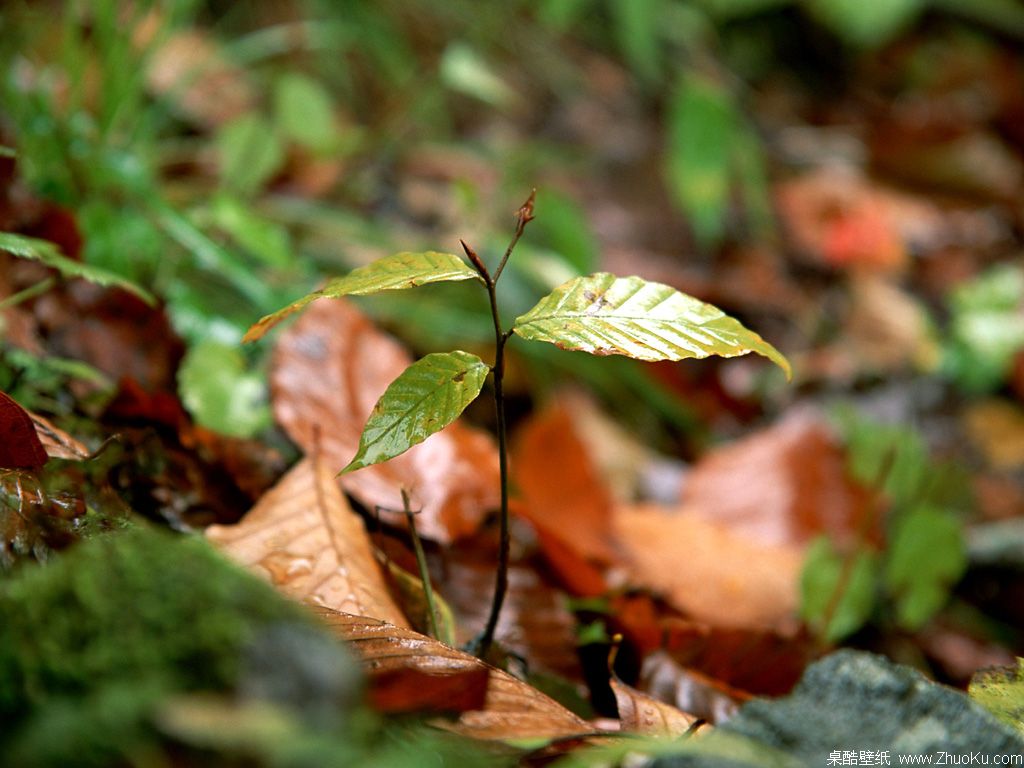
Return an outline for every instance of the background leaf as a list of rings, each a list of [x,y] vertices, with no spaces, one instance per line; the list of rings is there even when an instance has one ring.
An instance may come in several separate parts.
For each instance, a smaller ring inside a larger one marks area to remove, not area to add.
[[[250,194],[256,191],[279,170],[285,159],[284,148],[272,125],[263,117],[255,113],[249,113],[227,124],[218,132],[217,139],[221,177],[226,187],[242,195]]]
[[[363,430],[357,454],[341,472],[346,473],[395,457],[452,423],[477,396],[490,369],[478,356],[461,351],[428,355],[407,368],[387,389],[374,408]]]
[[[0,237],[0,249],[17,257],[39,261],[47,266],[58,270],[62,276],[72,278],[81,278],[100,285],[117,287],[132,293],[151,306],[155,304],[155,299],[149,292],[137,285],[109,271],[71,259],[61,254],[57,246],[49,241],[25,236],[13,233],[1,232]]]
[[[646,281],[638,277],[618,277],[609,273],[598,273],[570,280],[545,297],[527,313],[517,318],[513,331],[523,338],[551,343],[563,349],[584,351],[598,355],[617,354],[648,361],[702,358],[712,355],[730,357],[755,352],[770,359],[791,376],[790,364],[773,346],[716,307],[702,302],[663,284]]]
[[[388,385],[410,365],[413,359],[395,339],[379,330],[346,299],[318,303],[276,340],[271,373],[272,402],[275,418],[295,443],[308,453],[317,452],[336,469],[343,467],[355,454],[364,424]],[[420,510],[415,522],[422,537],[446,543],[474,533],[487,512],[498,504],[498,457],[492,436],[459,421],[391,461],[341,476],[342,487],[369,509],[380,505],[382,518],[399,526],[405,525],[405,514],[388,510],[402,510],[401,488],[410,492],[412,508]]]
[[[244,438],[251,437],[270,424],[270,413],[266,398],[266,389],[262,374],[247,370],[245,359],[237,347],[213,341],[203,341],[189,349],[178,372],[178,387],[184,404],[199,424],[222,434]]]
[[[429,251],[420,253],[404,252],[385,257],[353,270],[346,276],[332,279],[326,287],[305,296],[276,312],[260,319],[246,334],[245,341],[252,341],[261,338],[269,329],[288,316],[298,311],[319,298],[337,298],[348,295],[364,295],[391,290],[401,290],[432,283],[481,278],[475,271],[454,254]]]
[[[913,630],[920,628],[948,599],[949,589],[962,575],[968,564],[960,523],[950,512],[923,504],[899,519],[893,533],[887,560],[885,576],[887,588],[896,596],[896,614],[901,626]]]
[[[855,632],[868,620],[875,604],[875,575],[877,568],[877,556],[867,549],[857,552],[852,563],[847,562],[832,546],[828,538],[823,536],[812,543],[808,549],[801,577],[802,603],[801,610],[806,621],[817,628],[826,641],[835,642]]]
[[[329,151],[337,138],[335,127],[331,95],[315,80],[297,73],[283,75],[276,83],[274,95],[274,118],[283,135],[310,149],[319,152]]]

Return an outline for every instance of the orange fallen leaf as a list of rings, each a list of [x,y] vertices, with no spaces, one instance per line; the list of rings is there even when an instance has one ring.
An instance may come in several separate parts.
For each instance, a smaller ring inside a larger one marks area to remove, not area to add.
[[[671,509],[649,504],[618,508],[615,518],[616,532],[627,554],[627,565],[633,582],[662,594],[669,603],[689,616],[718,626],[793,629],[798,601],[798,585],[803,550],[796,545],[759,543],[744,532],[707,519],[685,508]]]
[[[367,618],[320,609],[316,613],[364,661],[372,685],[376,676],[400,670],[412,669],[433,674],[463,674],[466,670],[485,669],[490,674],[483,708],[462,713],[456,721],[433,721],[438,725],[466,736],[488,740],[553,739],[592,734],[595,730],[591,725],[526,683],[467,654],[412,631]]]
[[[299,462],[276,486],[266,493],[241,522],[231,526],[213,525],[206,529],[206,536],[235,560],[266,575],[283,592],[297,599],[339,610],[382,619],[399,626],[407,626],[407,622],[388,592],[362,521],[353,511],[339,488],[332,470],[321,460],[307,458]]]
[[[541,546],[553,566],[570,588],[580,594],[604,591],[595,576],[600,576],[593,565],[607,565],[615,561],[617,556],[611,540],[612,498],[594,467],[583,444],[574,429],[572,416],[564,405],[557,404],[536,415],[526,423],[514,441],[511,465],[522,503],[515,506],[513,510],[527,519],[537,529]],[[574,573],[578,564],[587,578],[583,581]]]
[[[384,390],[412,361],[404,349],[391,337],[380,331],[348,301],[338,299],[315,302],[279,339],[274,351],[271,378],[274,415],[292,439],[310,454],[318,443],[325,461],[338,471],[354,457],[361,432],[370,412]],[[473,533],[486,513],[499,505],[498,460],[493,440],[488,434],[456,422],[398,457],[341,477],[343,488],[368,508],[380,505],[386,518],[399,525],[404,525],[402,510],[401,488],[409,490],[414,508],[421,510],[416,520],[421,536],[445,543]]]

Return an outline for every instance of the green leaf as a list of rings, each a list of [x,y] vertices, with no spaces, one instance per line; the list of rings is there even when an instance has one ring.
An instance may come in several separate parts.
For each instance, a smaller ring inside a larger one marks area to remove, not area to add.
[[[348,295],[366,295],[389,290],[401,290],[431,283],[482,278],[455,254],[428,251],[420,253],[404,252],[385,257],[362,267],[355,269],[346,276],[332,279],[325,288],[306,295],[278,311],[262,318],[250,328],[244,340],[251,341],[261,338],[272,327],[285,318],[319,298],[337,298]]]
[[[478,356],[460,350],[448,353],[432,353],[412,364],[390,384],[375,406],[363,430],[356,455],[341,472],[345,473],[382,462],[395,457],[452,423],[477,396],[490,369]]]
[[[1016,668],[1006,667],[984,670],[974,675],[968,687],[970,697],[1001,720],[1016,728],[1020,732],[1024,735],[1024,658],[1018,658]]]
[[[666,170],[668,184],[677,204],[686,215],[699,242],[706,247],[718,242],[723,235],[725,215],[729,204],[732,175],[732,162],[738,119],[730,94],[722,87],[706,78],[687,77],[669,101],[668,126],[668,159]]]
[[[923,505],[900,517],[896,524],[888,554],[885,576],[887,589],[896,597],[896,617],[902,627],[912,630],[919,629],[947,600],[950,588],[961,577],[967,566],[966,550],[960,523],[951,513],[931,506]]]
[[[462,42],[454,42],[445,49],[440,62],[440,75],[442,83],[449,88],[467,95],[500,109],[508,109],[517,105],[521,100],[519,94],[501,78],[476,50]]]
[[[854,554],[852,563],[835,551],[827,537],[823,536],[816,539],[808,548],[801,576],[801,617],[828,642],[836,642],[856,631],[868,620],[875,603],[875,576],[877,568],[877,556],[869,550],[862,550]]]
[[[853,45],[868,47],[881,45],[892,38],[918,15],[925,5],[925,0],[887,0],[883,2],[865,2],[861,0],[803,0],[809,12],[838,35]]]
[[[523,338],[551,343],[563,349],[584,351],[598,355],[616,354],[647,361],[702,358],[714,355],[729,357],[755,352],[770,359],[791,376],[790,364],[774,347],[717,308],[680,292],[669,286],[644,280],[638,277],[618,277],[609,273],[597,273],[591,276],[572,279],[557,288],[526,313],[516,319],[513,331]]]
[[[274,95],[274,114],[275,120],[283,135],[312,150],[324,152],[331,150],[339,135],[336,130],[331,96],[319,83],[306,76],[292,73],[282,76],[276,83]]]
[[[205,341],[189,349],[178,373],[178,388],[184,404],[199,424],[223,435],[248,439],[270,424],[271,420],[263,377],[246,369],[244,358],[237,348],[213,341]]]
[[[219,157],[221,177],[227,187],[243,195],[250,194],[262,186],[281,166],[285,158],[283,147],[272,125],[258,114],[251,113],[242,116],[224,126],[217,135],[216,142]]]
[[[0,249],[17,257],[38,261],[49,267],[56,269],[66,278],[81,278],[103,286],[115,286],[132,293],[151,306],[156,303],[153,295],[141,287],[107,270],[74,260],[62,255],[54,243],[44,240],[11,233],[0,233]]]
[[[286,268],[295,262],[287,230],[278,224],[263,217],[243,202],[234,197],[222,194],[217,196],[213,201],[210,210],[213,222],[231,236],[234,241],[266,265],[278,268]]]
[[[633,71],[643,80],[650,83],[658,79],[661,69],[659,50],[664,8],[661,0],[628,0],[628,2],[610,2],[607,7],[613,18],[613,25],[620,49]]]

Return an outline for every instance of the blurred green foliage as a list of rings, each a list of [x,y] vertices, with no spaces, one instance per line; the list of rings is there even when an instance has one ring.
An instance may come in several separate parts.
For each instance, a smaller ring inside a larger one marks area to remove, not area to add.
[[[922,437],[909,427],[884,425],[845,411],[838,418],[846,445],[850,477],[880,495],[876,512],[867,516],[854,538],[841,549],[826,537],[818,538],[809,549],[802,572],[802,616],[826,642],[834,643],[854,633],[870,621],[889,622],[910,632],[921,628],[947,603],[950,591],[968,567],[962,520],[970,501],[966,474],[957,467],[932,460]],[[871,529],[881,514],[883,545],[872,544]]]

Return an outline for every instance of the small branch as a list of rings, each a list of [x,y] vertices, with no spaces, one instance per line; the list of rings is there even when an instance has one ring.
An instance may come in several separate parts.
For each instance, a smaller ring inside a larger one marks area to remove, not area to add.
[[[534,217],[534,206],[536,190],[534,188],[526,201],[518,210],[516,214],[517,223],[515,232],[494,275],[494,282],[499,278],[514,249],[522,235],[526,226]]]
[[[411,509],[409,495],[406,489],[402,487],[401,492],[404,511],[409,527],[420,577],[423,586],[425,600],[427,604],[428,623],[431,635],[434,639],[440,640],[436,608],[425,555],[421,540],[416,529],[414,515]]]

